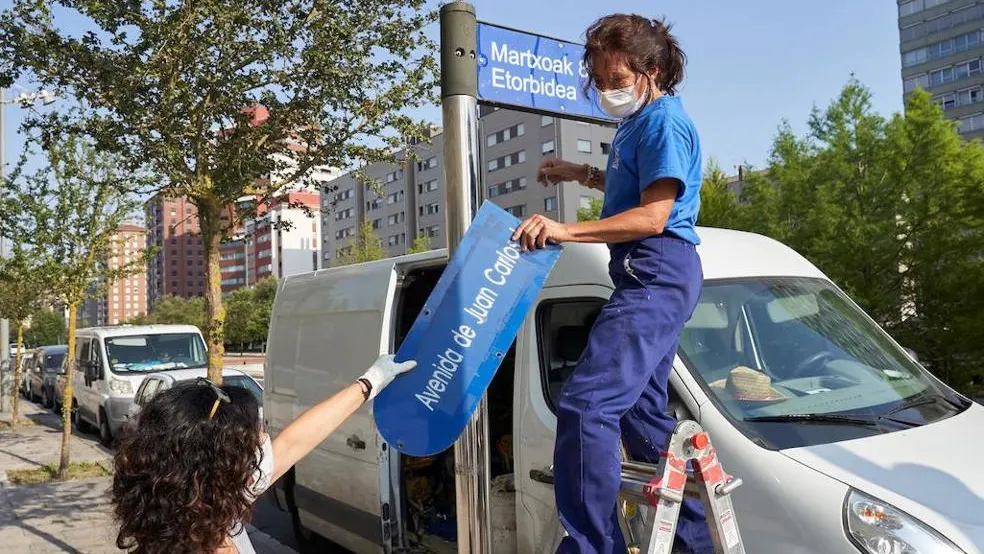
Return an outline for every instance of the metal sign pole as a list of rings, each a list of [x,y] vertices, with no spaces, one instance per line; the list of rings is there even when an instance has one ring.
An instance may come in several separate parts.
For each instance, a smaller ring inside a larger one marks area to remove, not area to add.
[[[480,199],[479,146],[477,107],[477,23],[474,6],[463,2],[452,2],[441,7],[441,88],[444,143],[444,160],[448,251],[452,256],[473,218]],[[469,424],[454,446],[457,523],[457,545],[459,554],[491,554],[489,500],[490,481],[488,472],[489,464],[487,402],[484,396]]]

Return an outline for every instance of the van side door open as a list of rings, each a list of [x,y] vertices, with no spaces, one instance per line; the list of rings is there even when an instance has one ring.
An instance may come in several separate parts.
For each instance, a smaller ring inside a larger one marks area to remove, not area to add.
[[[393,350],[391,329],[397,274],[393,259],[378,262],[330,270],[330,277],[323,271],[291,277],[283,281],[277,294],[271,322],[265,385],[265,414],[272,437],[304,411],[350,384],[381,354]],[[374,551],[390,539],[391,519],[398,510],[390,507],[389,449],[378,436],[369,406],[359,410],[308,456],[293,468],[293,488],[285,482],[287,509],[294,511],[304,527],[331,538],[352,552]]]

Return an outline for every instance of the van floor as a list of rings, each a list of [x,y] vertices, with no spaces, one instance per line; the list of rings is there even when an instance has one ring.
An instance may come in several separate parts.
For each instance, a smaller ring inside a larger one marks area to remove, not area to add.
[[[401,489],[408,553],[419,554],[454,554],[457,550],[455,541],[457,532],[456,515],[454,457],[453,447],[441,453],[427,458],[417,458],[401,455]],[[505,505],[514,505],[512,433],[513,427],[513,412],[512,408],[515,367],[515,342],[506,355],[487,392],[488,408],[492,490],[497,491],[489,496],[494,500],[508,498],[496,513],[501,515],[507,510],[511,512],[507,524],[515,535],[515,511]],[[397,345],[404,339],[440,276],[442,270],[428,269],[405,276],[398,319]],[[504,517],[497,517],[500,526]]]

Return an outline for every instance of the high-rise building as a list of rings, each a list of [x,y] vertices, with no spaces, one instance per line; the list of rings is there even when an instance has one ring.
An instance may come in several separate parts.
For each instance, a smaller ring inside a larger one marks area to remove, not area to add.
[[[536,181],[536,172],[541,160],[547,156],[604,167],[614,133],[613,127],[577,122],[504,109],[482,108],[479,121],[482,179],[485,197],[520,218],[539,212],[562,222],[576,221],[578,207],[589,207],[591,198],[601,198],[601,193],[574,183],[544,186]],[[428,144],[414,145],[416,160],[404,153],[400,156],[406,162],[399,164],[373,164],[363,169],[381,186],[381,196],[374,185],[358,182],[356,173],[347,173],[330,182],[331,194],[322,194],[322,267],[327,267],[339,259],[356,238],[359,226],[369,221],[390,257],[405,254],[418,236],[427,236],[431,248],[446,247],[443,163],[443,134],[435,130]]]
[[[258,281],[269,277],[280,278],[317,269],[320,255],[321,218],[318,213],[320,209],[320,194],[308,192],[289,192],[277,198],[269,208],[260,207],[258,217],[246,221],[242,232],[220,247],[220,264],[223,293],[244,286],[252,286]]]
[[[90,326],[107,325],[116,325],[148,312],[147,275],[145,267],[131,275],[112,283],[102,295],[87,299],[80,315],[84,325]],[[146,246],[146,228],[137,225],[125,224],[119,227],[112,241],[111,252],[106,264],[111,270],[135,263],[143,254]]]
[[[157,247],[157,252],[148,264],[147,289],[150,308],[165,296],[177,296],[187,298],[203,296],[205,291],[204,274],[205,253],[196,207],[184,198],[168,198],[161,194],[157,194],[149,200],[146,206],[146,221],[148,226],[147,247]]]
[[[984,73],[981,68],[984,54],[984,0],[898,0],[901,57],[903,88],[906,97],[918,88],[928,90],[945,111],[946,117],[959,121],[961,134],[967,138],[984,137]]]

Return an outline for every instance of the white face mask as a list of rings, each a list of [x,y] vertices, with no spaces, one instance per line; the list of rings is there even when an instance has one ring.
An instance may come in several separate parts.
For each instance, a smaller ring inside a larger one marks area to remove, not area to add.
[[[635,84],[619,89],[600,91],[601,107],[607,114],[615,118],[622,119],[630,116],[637,112],[644,104],[644,97],[635,92],[636,85]]]

